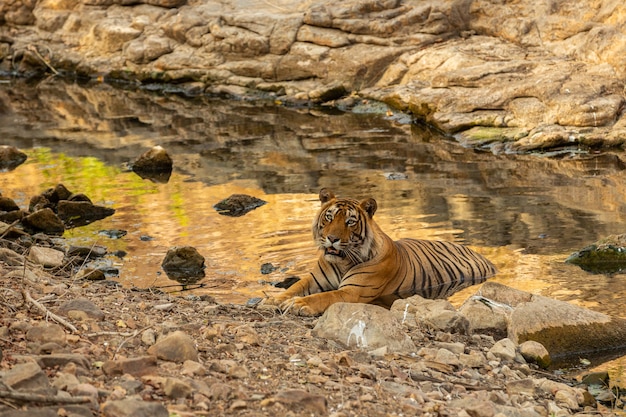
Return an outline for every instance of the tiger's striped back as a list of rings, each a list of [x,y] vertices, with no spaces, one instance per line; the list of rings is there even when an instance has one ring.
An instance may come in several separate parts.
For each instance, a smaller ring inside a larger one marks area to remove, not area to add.
[[[466,287],[481,283],[498,272],[490,261],[480,254],[465,246],[451,242],[430,240],[402,239],[395,242],[400,258],[405,260],[393,282],[395,286],[391,295],[402,298],[416,294],[429,299],[445,298]]]

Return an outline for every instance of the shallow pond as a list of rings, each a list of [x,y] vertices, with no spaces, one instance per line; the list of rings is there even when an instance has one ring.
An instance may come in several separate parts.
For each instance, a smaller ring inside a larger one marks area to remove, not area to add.
[[[330,187],[336,194],[360,198],[373,196],[378,202],[377,221],[390,236],[443,239],[471,245],[492,260],[501,272],[493,279],[512,287],[568,301],[614,316],[625,317],[626,283],[624,274],[595,275],[563,262],[569,254],[607,235],[626,232],[626,175],[622,153],[589,154],[573,148],[549,154],[519,155],[496,155],[465,148],[372,103],[363,104],[346,113],[330,109],[292,108],[276,102],[263,104],[212,98],[193,98],[116,88],[103,84],[84,86],[75,83],[41,82],[36,84],[0,83],[0,135],[3,144],[17,146],[29,155],[28,161],[13,171],[0,173],[0,192],[26,208],[31,197],[61,182],[73,192],[84,192],[97,204],[116,208],[115,216],[66,232],[65,237],[74,243],[97,244],[128,253],[123,259],[113,259],[120,272],[116,279],[127,286],[177,288],[159,268],[167,249],[173,246],[192,245],[206,258],[207,276],[201,291],[223,302],[243,303],[248,299],[273,290],[266,282],[306,273],[316,258],[309,225],[319,205],[316,194],[321,187]],[[150,182],[123,168],[125,164],[157,143],[167,149],[174,160],[174,171],[167,184]],[[269,203],[241,217],[227,217],[216,212],[212,205],[234,193],[246,193]],[[450,298],[457,306],[477,290],[474,286]],[[113,229],[127,230],[126,236],[115,240],[98,232]],[[270,263],[279,268],[267,276],[261,273],[263,263]]]

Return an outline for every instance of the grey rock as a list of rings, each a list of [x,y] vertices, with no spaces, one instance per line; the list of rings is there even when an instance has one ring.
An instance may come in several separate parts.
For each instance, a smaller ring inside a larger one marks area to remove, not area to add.
[[[64,261],[65,255],[63,252],[52,248],[36,246],[32,246],[29,251],[28,255],[28,259],[46,268],[53,268],[62,266]]]
[[[565,302],[513,289],[494,282],[486,282],[477,294],[501,304],[507,304],[512,308],[507,331],[509,339],[518,344],[531,340],[541,343],[548,351],[553,360],[558,359],[574,358],[580,355],[623,347],[626,339],[626,320],[606,315]]]
[[[420,296],[414,296],[409,298],[395,301],[391,307],[391,311],[397,319],[401,317],[404,321],[407,314],[414,315],[416,323],[420,324],[432,329],[450,332],[465,334],[469,334],[469,323],[465,316],[459,314],[451,303],[446,300],[436,300],[426,299]]]
[[[67,315],[69,311],[80,311],[85,312],[87,316],[98,320],[103,320],[105,316],[104,312],[95,304],[91,301],[85,298],[77,298],[63,303],[59,308],[58,311],[60,314]]]
[[[348,303],[337,303],[331,305],[320,318],[312,332],[314,336],[335,340],[346,346],[355,347],[369,351],[385,347],[391,352],[399,352],[406,353],[415,352],[416,348],[413,342],[404,331],[400,323],[388,310],[375,305]]]
[[[30,363],[17,364],[3,375],[2,382],[13,389],[22,391],[26,391],[44,394],[51,394],[55,392],[46,375],[39,366],[33,362],[29,362]]]

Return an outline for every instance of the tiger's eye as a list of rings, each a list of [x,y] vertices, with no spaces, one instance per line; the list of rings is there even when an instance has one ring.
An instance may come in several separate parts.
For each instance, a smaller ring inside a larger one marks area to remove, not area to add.
[[[346,220],[346,225],[350,227],[355,226],[357,222],[356,219],[352,218],[350,218]]]
[[[332,213],[331,213],[327,211],[325,214],[325,220],[330,221],[332,221],[333,217]]]

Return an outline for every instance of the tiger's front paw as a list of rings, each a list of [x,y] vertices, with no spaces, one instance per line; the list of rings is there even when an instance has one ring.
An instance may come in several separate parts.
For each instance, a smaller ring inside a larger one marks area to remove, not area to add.
[[[302,316],[316,316],[324,312],[322,311],[318,311],[310,305],[309,300],[305,297],[294,297],[282,303],[280,307],[282,311],[288,312],[289,311],[295,314]]]

